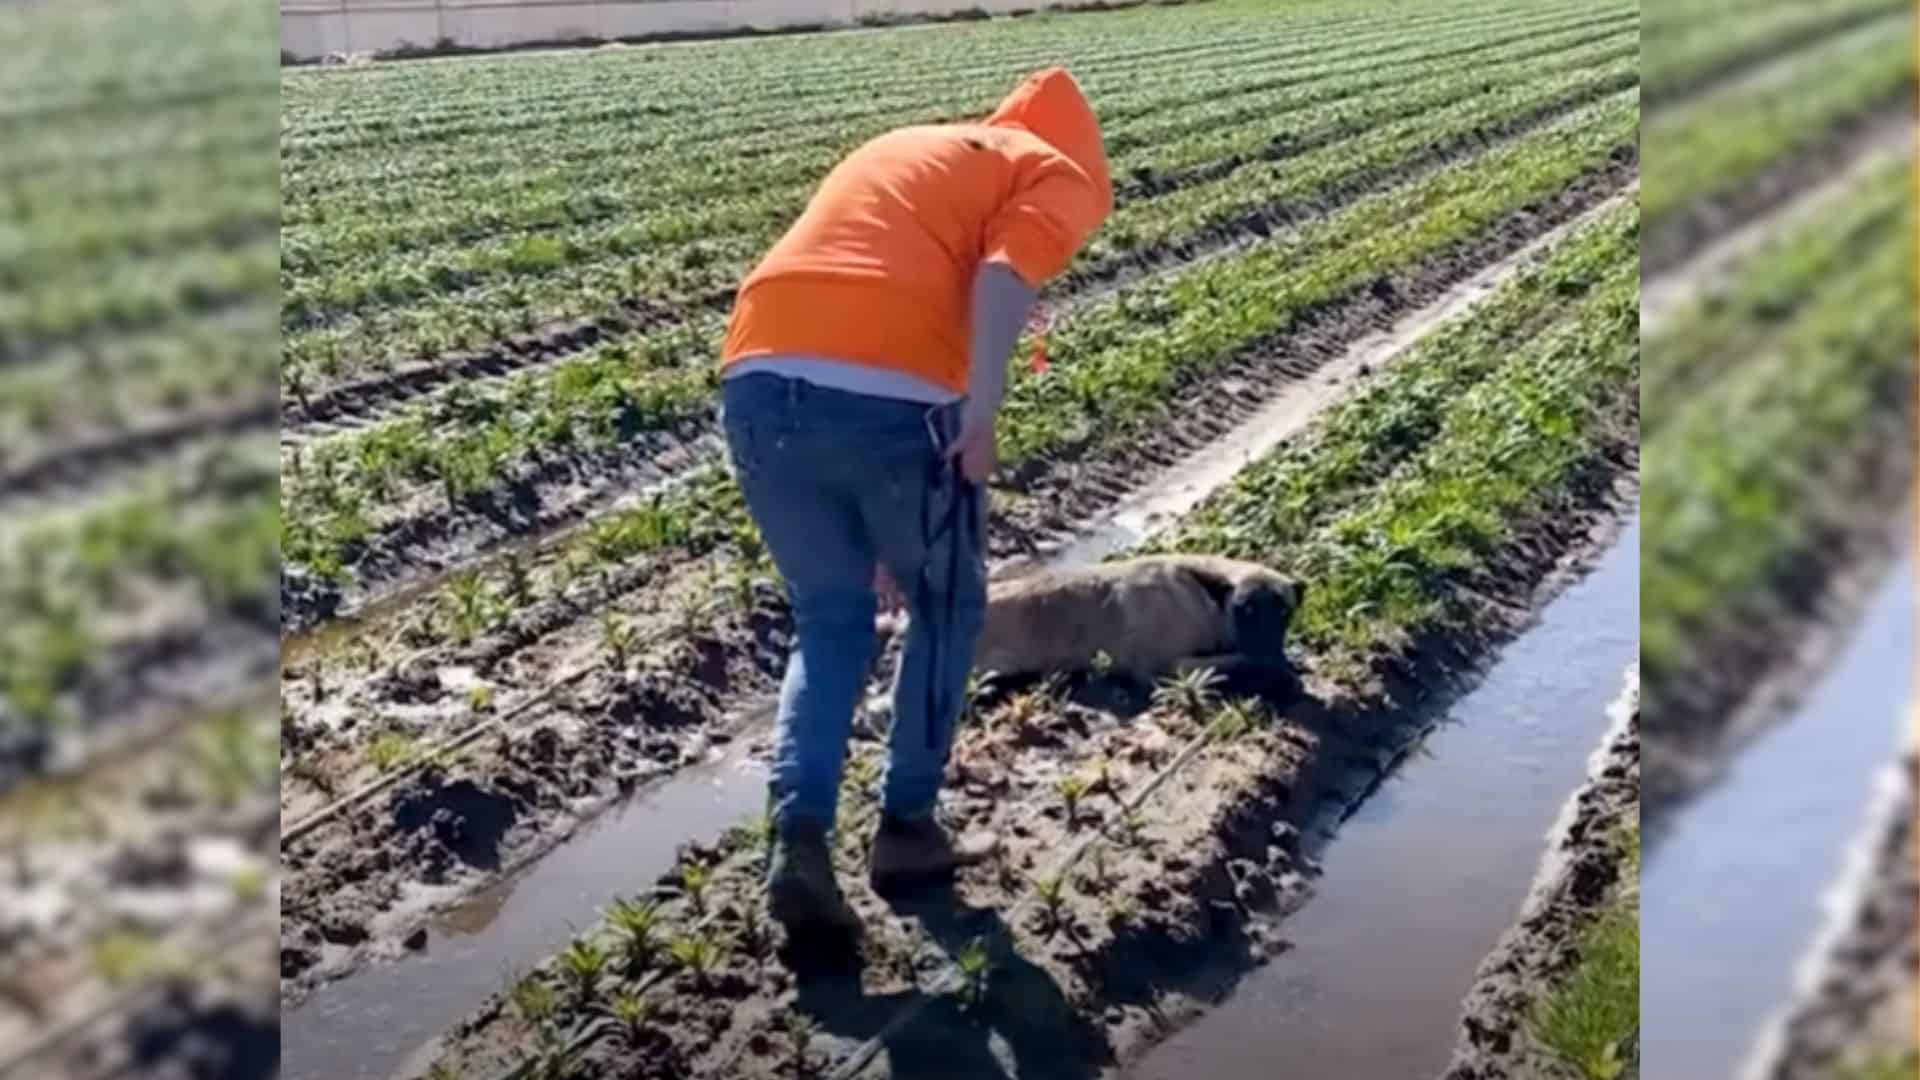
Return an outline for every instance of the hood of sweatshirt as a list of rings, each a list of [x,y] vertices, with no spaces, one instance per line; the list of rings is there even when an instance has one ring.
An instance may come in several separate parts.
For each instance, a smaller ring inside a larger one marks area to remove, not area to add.
[[[1073,76],[1064,67],[1052,67],[1031,75],[1009,94],[985,121],[986,125],[1019,128],[1040,138],[1079,166],[1094,182],[1107,209],[1112,209],[1111,179],[1097,117]]]

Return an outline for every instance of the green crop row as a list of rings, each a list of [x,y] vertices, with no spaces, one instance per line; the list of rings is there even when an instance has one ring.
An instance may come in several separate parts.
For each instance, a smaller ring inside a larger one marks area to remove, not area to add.
[[[1468,164],[1407,182],[1247,253],[1189,270],[1169,288],[1157,281],[1119,291],[1114,300],[1064,321],[1052,340],[1059,362],[1046,376],[1016,373],[1008,398],[1003,448],[1011,463],[1060,449],[1095,427],[1120,438],[1126,423],[1161,405],[1179,382],[1284,329],[1313,306],[1458,243],[1518,205],[1545,197],[1631,142],[1638,111],[1631,91],[1591,107]],[[288,516],[304,542],[290,546],[289,557],[335,574],[344,569],[343,553],[377,526],[376,511],[403,482],[438,481],[453,501],[508,474],[530,455],[623,435],[711,411],[711,370],[677,366],[710,355],[718,321],[647,341],[643,355],[621,341],[584,363],[564,365],[541,383],[515,379],[499,393],[455,402],[453,414],[428,409],[318,449],[319,466],[301,465],[287,477]],[[430,434],[460,430],[452,440]]]
[[[1012,71],[1066,60],[1097,83],[1136,69],[1184,66],[1192,69],[1278,51],[1304,57],[1350,36],[1384,30],[1397,16],[1361,8],[1338,8],[1282,21],[1255,18],[1222,23],[1199,11],[1161,13],[1147,33],[1103,34],[1089,27],[1034,36],[1039,23],[988,25],[887,40],[815,39],[799,49],[792,40],[633,51],[592,57],[518,58],[417,71],[411,85],[398,84],[385,74],[288,79],[289,157],[300,168],[322,156],[374,152],[413,153],[429,142],[462,154],[541,126],[554,111],[573,113],[585,124],[624,116],[681,121],[690,115],[708,117],[723,128],[738,118],[777,112],[794,121],[829,113],[851,101],[901,99],[987,105]],[[1461,5],[1400,19],[1400,33],[1421,32],[1492,10],[1488,5]],[[414,104],[468,98],[450,109]],[[477,108],[471,98],[482,93],[497,107]],[[351,117],[357,105],[374,114],[362,119],[321,119]]]
[[[1209,548],[1234,557],[1253,558],[1268,546],[1300,543],[1366,492],[1365,480],[1385,474],[1434,440],[1451,405],[1469,388],[1492,376],[1519,354],[1560,350],[1611,324],[1617,314],[1610,305],[1587,303],[1596,293],[1614,294],[1637,283],[1638,207],[1627,203],[1558,240],[1537,264],[1521,269],[1467,315],[1442,325],[1366,383],[1363,389],[1331,407],[1310,430],[1267,459],[1242,471],[1232,488],[1217,495],[1183,524],[1186,532],[1207,535]]]
[[[1644,31],[1644,81],[1650,100],[1666,101],[1696,89],[1717,72],[1730,71],[1773,59],[1802,42],[1817,41],[1870,19],[1912,10],[1905,0],[1797,0],[1752,6],[1757,10],[1738,11],[1722,0],[1695,6],[1693,20],[1673,20],[1673,9],[1686,10],[1688,5],[1661,5],[1649,12]]]
[[[1664,429],[1668,416],[1685,409],[1693,396],[1711,390],[1714,379],[1752,354],[1810,303],[1818,300],[1831,281],[1852,269],[1860,255],[1898,234],[1910,195],[1911,165],[1902,159],[1884,167],[1852,189],[1841,203],[1794,227],[1765,245],[1764,254],[1752,259],[1726,287],[1703,298],[1648,340],[1643,392],[1648,406],[1642,416],[1643,431],[1650,436]]]
[[[1692,206],[1734,192],[1773,165],[1828,138],[1836,126],[1889,106],[1914,86],[1913,18],[1910,14],[1880,20],[1786,59],[1778,67],[1673,108],[1650,113],[1645,136],[1652,164],[1644,177],[1644,200],[1648,231],[1657,232]]]
[[[275,495],[277,472],[270,457],[253,461],[238,456],[212,463],[201,476],[164,478],[83,509],[18,526],[0,538],[0,606],[10,614],[0,637],[0,713],[29,723],[52,724],[69,718],[66,697],[145,619],[150,622],[156,602],[163,609],[189,598],[206,615],[256,620],[270,608],[278,588],[280,520]]]
[[[1252,162],[1216,179],[1119,208],[1077,259],[1071,274],[1160,246],[1191,244],[1209,229],[1229,228],[1277,202],[1305,203],[1318,193],[1393,166],[1439,144],[1469,138],[1541,109],[1583,99],[1631,80],[1633,60],[1627,56],[1596,71],[1572,71],[1504,85],[1500,72],[1462,76],[1423,90],[1419,102],[1432,108],[1367,128],[1378,116],[1360,109],[1324,122],[1319,148],[1275,162]],[[286,370],[290,380],[319,385],[356,370],[357,344],[377,327],[387,348],[430,355],[462,345],[480,346],[508,331],[534,327],[546,317],[603,309],[631,295],[708,296],[725,290],[750,264],[792,210],[785,194],[767,193],[756,198],[770,209],[756,212],[741,202],[703,214],[664,218],[673,228],[707,233],[739,226],[723,243],[687,239],[650,262],[640,251],[675,238],[645,232],[644,222],[620,228],[634,239],[615,246],[633,253],[569,263],[567,252],[543,240],[546,274],[515,300],[554,295],[553,309],[514,305],[463,303],[464,293],[441,294],[423,304],[357,320],[351,330],[296,333],[287,340]],[[523,247],[512,254],[524,266],[537,255]],[[1470,82],[1479,93],[1458,94]]]
[[[1793,568],[1819,556],[1857,513],[1862,460],[1910,452],[1902,420],[1912,387],[1915,344],[1914,276],[1909,243],[1914,219],[1905,199],[1883,189],[1899,211],[1883,242],[1837,267],[1810,268],[1817,278],[1789,321],[1773,325],[1770,334],[1740,343],[1747,356],[1709,387],[1665,408],[1663,424],[1647,438],[1644,501],[1642,657],[1649,688],[1675,685],[1729,635],[1775,611]],[[1667,366],[1691,359],[1670,350],[1699,337],[1684,324],[1664,331],[1648,344]],[[1769,276],[1771,259],[1754,262]]]
[[[392,226],[324,228],[311,237],[290,237],[283,275],[285,323],[292,330],[360,309],[399,305],[441,293],[474,291],[499,279],[547,275],[571,264],[616,255],[669,261],[678,249],[693,242],[753,237],[768,243],[801,208],[809,188],[847,146],[832,145],[743,160],[723,147],[708,157],[663,168],[661,174],[627,171],[613,188],[596,190],[584,178],[569,184],[563,220],[551,220],[555,204],[527,208],[534,221],[521,228],[511,223],[522,210],[510,201],[483,212],[506,226],[474,228],[459,220],[429,219],[413,235],[429,241],[420,257],[396,261],[380,237],[394,235]],[[1293,85],[1272,101],[1257,123],[1239,123],[1221,132],[1205,126],[1163,145],[1137,147],[1115,155],[1115,175],[1154,174],[1207,161],[1232,162],[1264,151],[1277,133],[1305,141],[1348,135],[1411,113],[1441,108],[1463,96],[1465,86],[1502,88],[1619,57],[1632,35],[1615,33],[1611,41],[1562,53],[1524,44],[1515,63],[1497,63],[1498,55],[1446,62],[1405,87],[1382,81],[1381,65],[1368,65],[1354,81]],[[433,229],[457,227],[457,253],[433,252]],[[454,203],[470,215],[488,199],[462,192]],[[401,221],[412,221],[416,207],[394,207]]]
[[[1183,382],[1287,331],[1322,304],[1437,255],[1479,233],[1519,206],[1543,200],[1632,143],[1638,123],[1637,92],[1626,92],[1570,115],[1547,129],[1495,149],[1474,160],[1372,196],[1260,246],[1247,256],[1203,265],[1163,286],[1122,295],[1117,302],[1068,325],[1049,346],[1060,362],[1043,374],[1017,372],[1004,410],[1003,458],[1014,463],[1078,446],[1124,439]]]
[[[1269,562],[1311,583],[1292,633],[1323,674],[1359,678],[1375,661],[1423,633],[1441,629],[1460,611],[1456,581],[1484,567],[1516,522],[1558,499],[1570,477],[1607,434],[1608,415],[1634,396],[1638,364],[1637,210],[1628,206],[1566,241],[1542,269],[1508,283],[1482,307],[1323,416],[1287,448],[1250,467],[1153,546],[1153,550],[1215,553]]]
[[[385,182],[349,190],[378,196],[357,206],[337,199],[289,199],[289,282],[310,278],[374,255],[431,248],[441,243],[469,243],[509,233],[596,222],[633,212],[639,194],[654,215],[725,199],[744,177],[762,188],[808,186],[850,146],[878,129],[870,122],[821,118],[799,136],[781,128],[734,140],[714,135],[689,152],[665,155],[650,164],[642,154],[599,155],[564,168],[544,164],[534,174],[469,169],[436,183]],[[1241,70],[1219,79],[1193,74],[1181,89],[1201,85],[1193,101],[1151,114],[1150,122],[1112,121],[1105,132],[1107,145],[1121,177],[1140,167],[1159,172],[1172,163],[1222,158],[1265,145],[1282,112],[1401,87],[1420,58],[1342,55],[1264,86]],[[1559,33],[1516,35],[1512,42],[1486,41],[1484,51],[1456,57],[1460,37],[1427,44],[1426,55],[1442,54],[1434,73],[1470,64],[1495,78],[1513,61],[1556,52],[1597,39],[1632,44],[1631,25]],[[1214,145],[1223,128],[1238,134],[1240,140],[1227,148]],[[1562,63],[1590,62],[1590,52],[1569,55]]]

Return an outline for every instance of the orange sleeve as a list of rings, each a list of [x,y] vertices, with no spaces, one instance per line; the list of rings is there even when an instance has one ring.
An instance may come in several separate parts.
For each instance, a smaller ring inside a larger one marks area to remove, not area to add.
[[[984,261],[1007,263],[1028,285],[1037,288],[1066,269],[1079,250],[1108,215],[1109,201],[1087,174],[1062,155],[1050,154],[1034,168],[1028,169],[1008,201],[988,220],[985,232]]]

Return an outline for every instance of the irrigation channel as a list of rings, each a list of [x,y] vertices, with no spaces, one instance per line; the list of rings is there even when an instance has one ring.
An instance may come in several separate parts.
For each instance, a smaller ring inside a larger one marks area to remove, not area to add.
[[[1545,606],[1538,625],[1505,648],[1481,682],[1456,702],[1416,752],[1338,825],[1310,902],[1282,926],[1291,948],[1239,986],[1236,994],[1154,1051],[1126,1075],[1137,1080],[1167,1080],[1200,1075],[1226,1080],[1336,1080],[1429,1080],[1444,1070],[1459,1036],[1459,1007],[1481,960],[1512,922],[1540,865],[1547,834],[1607,730],[1611,705],[1638,650],[1639,529],[1630,524],[1587,577]]]
[[[1633,654],[1637,624],[1638,530],[1628,526],[1590,576],[1550,604],[1539,626],[1507,648],[1487,683],[1455,704],[1435,743],[1446,747],[1445,770],[1423,760],[1371,795],[1342,830],[1341,861],[1374,883],[1354,886],[1372,895],[1370,908],[1338,894],[1346,885],[1329,879],[1331,898],[1293,916],[1287,927],[1299,939],[1326,937],[1314,956],[1337,953],[1336,941],[1363,942],[1389,915],[1411,926],[1441,917],[1432,900],[1444,892],[1448,913],[1486,924],[1471,947],[1445,959],[1446,975],[1427,981],[1438,1022],[1430,1073],[1444,1067],[1458,1010],[1474,966],[1519,907],[1559,803],[1574,789],[1606,723],[1606,709]],[[283,1070],[288,1080],[365,1080],[416,1075],[434,1057],[434,1041],[515,977],[562,948],[613,899],[655,880],[671,866],[680,841],[717,834],[764,806],[764,718],[751,718],[736,742],[594,820],[534,864],[432,920],[420,949],[319,988],[282,1018]],[[1242,424],[1123,502],[1047,562],[1085,562],[1128,547],[1188,512],[1244,466],[1300,430],[1365,371],[1390,363],[1426,333],[1466,311],[1540,251],[1616,203],[1611,199],[1457,285],[1434,303],[1361,340]],[[1341,991],[1350,995],[1379,990],[1367,980],[1409,981],[1411,976],[1366,960],[1372,971]],[[1463,884],[1488,875],[1501,878],[1496,900]],[[1433,870],[1434,886],[1408,884]],[[1356,793],[1377,776],[1356,777]]]
[[[1849,851],[1867,822],[1879,774],[1897,758],[1912,691],[1916,578],[1908,553],[1902,553],[1829,669],[1810,687],[1794,716],[1758,737],[1715,784],[1679,814],[1648,849],[1642,871],[1643,1051],[1647,1080],[1732,1080],[1748,1062],[1766,1025],[1794,994],[1796,972],[1840,897],[1833,890]]]

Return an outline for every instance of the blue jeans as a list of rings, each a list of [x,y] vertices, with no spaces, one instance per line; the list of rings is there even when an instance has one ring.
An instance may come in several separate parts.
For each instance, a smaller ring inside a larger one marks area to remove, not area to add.
[[[832,829],[851,724],[876,644],[875,565],[883,563],[910,600],[909,636],[893,685],[893,717],[882,799],[884,812],[902,818],[922,818],[934,810],[982,621],[985,601],[984,495],[965,504],[939,447],[950,443],[957,427],[958,407],[936,407],[838,391],[771,374],[748,374],[722,383],[722,420],[733,467],[752,517],[787,588],[798,634],[780,693],[775,759],[770,780],[774,824],[784,833],[797,824]]]

